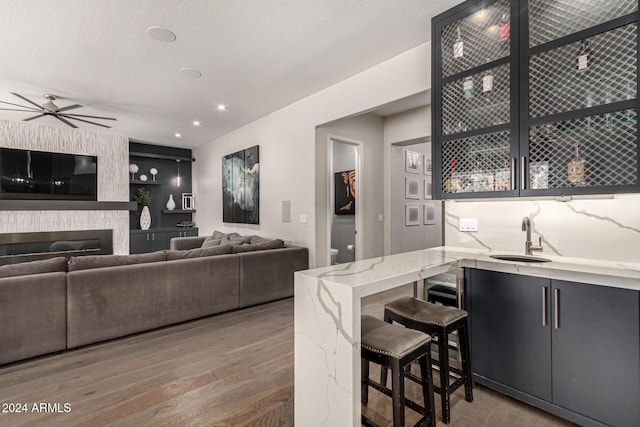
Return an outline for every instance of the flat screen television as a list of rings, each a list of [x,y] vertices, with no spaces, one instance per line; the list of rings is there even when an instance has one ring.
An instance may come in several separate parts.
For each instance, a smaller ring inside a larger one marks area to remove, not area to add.
[[[0,148],[0,199],[25,200],[97,200],[97,157],[93,156],[46,152],[8,148]]]

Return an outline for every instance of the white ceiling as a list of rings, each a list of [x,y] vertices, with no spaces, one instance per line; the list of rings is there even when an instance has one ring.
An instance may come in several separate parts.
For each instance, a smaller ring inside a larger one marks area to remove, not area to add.
[[[23,105],[29,105],[9,92],[16,92],[40,104],[44,102],[44,92],[59,96],[56,104],[60,107],[78,103],[84,106],[68,113],[117,117],[117,122],[97,121],[114,126],[111,130],[76,122],[82,130],[105,131],[163,145],[196,147],[429,40],[431,17],[457,4],[459,0],[63,0],[0,0],[0,53],[0,100]],[[146,33],[151,26],[167,27],[177,35],[174,43],[158,42]],[[0,110],[0,119],[22,120],[34,114]],[[204,74],[198,79],[180,76],[178,70],[184,67],[196,68]],[[67,127],[52,117],[45,117],[32,122]],[[216,111],[219,102],[228,105],[228,111]],[[192,120],[202,121],[199,128],[192,126]],[[176,132],[183,134],[179,141],[173,136]]]

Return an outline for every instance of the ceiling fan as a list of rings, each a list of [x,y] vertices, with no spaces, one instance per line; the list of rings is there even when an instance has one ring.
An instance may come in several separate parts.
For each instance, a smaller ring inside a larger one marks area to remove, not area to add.
[[[7,108],[0,108],[0,110],[13,111],[19,111],[37,113],[35,116],[24,119],[23,121],[28,121],[47,116],[53,116],[67,125],[73,128],[79,127],[68,120],[74,120],[107,128],[112,128],[106,125],[87,120],[86,118],[108,120],[118,120],[115,118],[65,113],[67,111],[81,107],[83,105],[76,104],[60,108],[53,102],[58,98],[52,94],[43,94],[47,101],[40,105],[17,93],[9,92],[13,95],[22,99],[35,107],[21,105],[3,101],[0,101],[0,103],[6,104],[22,108],[23,109]]]

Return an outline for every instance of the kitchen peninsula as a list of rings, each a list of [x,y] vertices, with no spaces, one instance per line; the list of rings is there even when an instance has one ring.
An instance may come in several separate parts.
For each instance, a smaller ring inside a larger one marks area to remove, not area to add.
[[[551,256],[546,257],[552,262],[528,263],[497,260],[489,256],[499,252],[453,247],[439,247],[299,272],[295,276],[295,421],[297,426],[360,426],[360,319],[362,298],[457,268],[467,268],[467,282],[474,279],[472,272],[505,274],[507,278],[524,278],[539,279],[548,284],[542,287],[543,310],[541,323],[547,330],[549,345],[554,334],[570,323],[562,316],[571,314],[571,308],[563,309],[558,317],[558,296],[571,295],[571,289],[562,287],[568,284],[591,289],[626,293],[621,296],[629,305],[629,314],[623,318],[625,331],[609,331],[615,340],[618,333],[626,333],[619,343],[632,351],[625,353],[623,360],[630,360],[630,366],[622,366],[614,373],[606,372],[602,375],[624,375],[625,383],[616,385],[630,397],[614,404],[623,406],[620,410],[607,404],[604,417],[611,415],[615,419],[602,419],[596,407],[593,413],[586,413],[580,408],[599,405],[589,401],[578,401],[574,407],[545,396],[538,396],[526,389],[513,388],[499,378],[485,378],[472,366],[477,381],[582,425],[630,425],[640,419],[637,405],[627,405],[640,397],[640,344],[638,335],[640,296],[640,264]],[[562,378],[552,378],[550,368],[548,375],[554,398],[563,390]],[[588,349],[596,347],[600,336],[594,333],[579,338],[594,341],[584,343]],[[465,290],[490,287],[492,283],[480,283],[483,274],[476,282],[466,284]],[[472,348],[474,335],[474,314],[481,317],[479,312],[474,313],[474,307],[468,307],[470,312]],[[540,318],[541,293],[537,292],[535,312]],[[590,299],[607,304],[609,295]],[[579,378],[572,377],[573,387],[580,387]],[[598,393],[610,393],[606,383]],[[474,295],[465,295],[466,302]],[[601,311],[592,316],[602,316]]]

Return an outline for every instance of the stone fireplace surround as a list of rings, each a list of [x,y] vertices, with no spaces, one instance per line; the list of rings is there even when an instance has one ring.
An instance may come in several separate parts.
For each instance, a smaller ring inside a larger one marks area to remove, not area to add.
[[[0,121],[0,146],[4,147],[54,152],[92,155],[98,157],[98,202],[129,202],[129,178],[128,174],[129,154],[129,143],[127,137],[72,129],[58,128],[30,123],[20,122]],[[111,206],[103,208],[98,207],[86,208],[82,207],[74,208],[75,203],[69,203],[68,209],[59,210],[43,208],[43,202],[34,201],[34,209],[14,210],[4,207],[11,201],[0,201],[0,233],[40,232],[107,229],[113,229],[113,254],[129,254],[129,213],[127,204],[122,203],[122,211]]]

